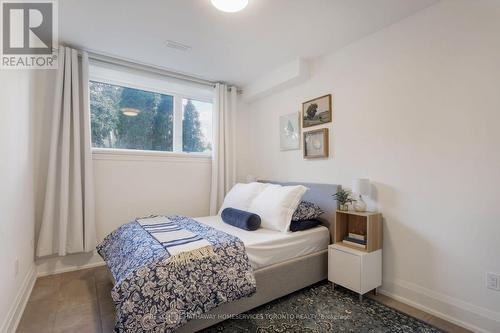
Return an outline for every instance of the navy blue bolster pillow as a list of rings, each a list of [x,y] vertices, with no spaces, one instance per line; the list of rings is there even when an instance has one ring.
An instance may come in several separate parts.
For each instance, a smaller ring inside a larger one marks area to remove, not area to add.
[[[252,231],[256,230],[260,227],[261,219],[259,215],[245,211],[233,208],[226,208],[221,212],[221,217],[224,222],[231,225],[245,230]]]

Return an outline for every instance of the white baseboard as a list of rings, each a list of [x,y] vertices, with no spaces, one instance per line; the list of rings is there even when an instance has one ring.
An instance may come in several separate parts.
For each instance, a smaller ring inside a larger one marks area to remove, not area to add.
[[[36,274],[36,268],[34,264],[26,275],[19,290],[13,303],[1,328],[0,327],[0,332],[5,333],[10,333],[15,332],[18,326],[27,303],[35,283],[37,275]]]
[[[383,287],[380,291],[380,293],[450,322],[475,332],[485,333],[500,332],[500,313],[469,303],[405,281],[399,280],[390,282],[384,281]]]
[[[84,269],[102,266],[106,264],[97,253],[83,253],[81,254],[77,254],[69,255],[62,257],[51,257],[38,259],[36,262],[37,268],[37,276],[40,277],[62,273]]]
[[[51,271],[43,271],[38,273],[36,277],[41,277],[53,275],[63,273],[75,271],[85,269],[98,267],[103,266],[107,265],[106,264],[103,260],[102,262],[91,263],[83,265],[77,266],[71,266],[59,268]]]

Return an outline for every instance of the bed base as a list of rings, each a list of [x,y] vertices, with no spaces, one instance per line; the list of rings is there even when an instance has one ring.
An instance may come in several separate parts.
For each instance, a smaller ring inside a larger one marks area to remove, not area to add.
[[[206,328],[228,319],[229,315],[234,315],[242,313],[303,288],[323,280],[327,278],[328,250],[324,250],[259,269],[254,272],[257,284],[257,291],[253,296],[229,303],[226,303],[204,314],[202,319],[192,319],[175,331],[182,333],[192,333]]]

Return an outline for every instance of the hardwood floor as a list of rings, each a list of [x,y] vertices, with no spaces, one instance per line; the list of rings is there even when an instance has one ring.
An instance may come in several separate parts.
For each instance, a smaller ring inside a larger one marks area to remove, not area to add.
[[[105,266],[83,270],[39,278],[36,282],[18,328],[17,333],[65,333],[69,332],[88,333],[107,333],[113,331],[114,321],[114,307],[110,295],[112,284]],[[370,297],[384,304],[449,332],[464,333],[470,331],[402,303],[383,295],[370,295]]]

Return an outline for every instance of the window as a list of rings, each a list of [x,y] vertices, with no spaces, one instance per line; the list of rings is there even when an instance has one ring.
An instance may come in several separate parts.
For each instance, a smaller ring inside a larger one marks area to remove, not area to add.
[[[208,86],[202,87],[179,81],[170,80],[164,77],[143,75],[101,66],[94,64],[91,68],[89,87],[90,96],[91,138],[93,148],[118,149],[126,149],[125,154],[130,150],[209,154],[212,149],[212,110],[213,88]]]

